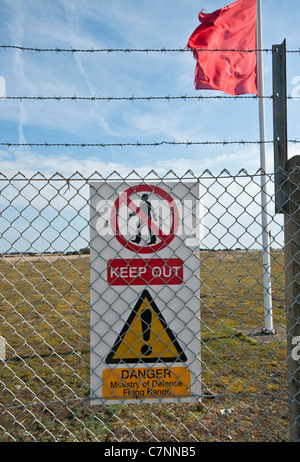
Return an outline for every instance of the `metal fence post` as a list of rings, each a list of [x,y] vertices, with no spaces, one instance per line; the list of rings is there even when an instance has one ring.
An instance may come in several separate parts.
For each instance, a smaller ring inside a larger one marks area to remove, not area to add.
[[[284,189],[285,179],[285,174],[286,162],[288,157],[287,128],[287,94],[286,71],[286,42],[285,39],[281,45],[273,45],[272,49],[273,75],[273,116],[274,138],[274,161],[275,183],[275,213],[284,213],[287,197]]]
[[[288,183],[288,194],[289,198],[287,210],[285,214],[285,248],[286,290],[287,316],[287,338],[288,360],[290,401],[290,433],[292,441],[296,442],[300,442],[300,356],[299,352],[300,336],[300,156],[296,156],[287,161]]]

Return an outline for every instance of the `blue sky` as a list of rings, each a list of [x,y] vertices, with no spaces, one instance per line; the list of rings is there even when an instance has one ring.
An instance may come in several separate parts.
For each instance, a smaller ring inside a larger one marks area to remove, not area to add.
[[[0,141],[15,143],[150,143],[164,141],[216,141],[259,140],[258,101],[254,99],[234,99],[122,101],[71,101],[15,100],[0,100]],[[112,0],[0,0],[1,26],[0,44],[39,48],[94,49],[104,48],[141,49],[184,48],[191,34],[198,25],[198,14],[201,9],[211,12],[229,3],[223,0]],[[26,51],[0,48],[0,86],[5,80],[6,96],[61,96],[96,97],[195,96],[223,96],[222,92],[194,91],[195,60],[190,52],[143,53],[139,52],[85,53],[62,53]],[[178,145],[129,147],[0,147],[1,172],[9,176],[19,171],[31,175],[38,171],[50,176],[58,171],[67,176],[77,171],[87,176],[96,170],[107,176],[114,170],[126,174],[134,169],[144,174],[153,169],[161,175],[172,169],[180,175],[189,169],[200,175],[206,168],[217,174],[225,168],[234,174],[244,167],[250,174],[260,168],[259,145],[193,146]],[[298,50],[300,46],[299,33],[300,9],[298,0],[263,0],[263,31],[264,49],[287,39],[287,50]],[[300,53],[287,53],[288,93],[300,95]],[[299,100],[288,100],[289,118],[288,139],[299,139]],[[272,95],[272,53],[264,53],[264,69],[265,95]],[[266,139],[273,140],[272,113],[272,100],[266,100]],[[273,147],[267,145],[267,169],[273,171]],[[299,144],[290,144],[289,157],[300,154]]]

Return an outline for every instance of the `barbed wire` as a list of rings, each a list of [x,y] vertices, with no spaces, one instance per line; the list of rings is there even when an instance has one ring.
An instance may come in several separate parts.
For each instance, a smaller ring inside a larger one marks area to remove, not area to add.
[[[274,140],[250,141],[243,140],[235,141],[230,141],[226,140],[218,141],[174,141],[164,141],[144,143],[138,141],[136,142],[112,143],[50,143],[46,142],[42,143],[30,143],[28,142],[24,143],[0,142],[0,146],[15,147],[79,147],[83,148],[90,147],[128,147],[126,146],[135,147],[155,147],[165,145],[183,145],[187,146],[198,145],[243,145],[258,144],[256,145],[265,144],[273,144]],[[288,143],[295,144],[300,143],[300,140],[296,139],[292,140],[288,140]]]
[[[31,51],[39,53],[45,52],[62,53],[132,53],[162,53],[173,52],[177,53],[192,52],[192,50],[186,47],[182,48],[164,48],[166,47],[158,48],[113,48],[109,47],[105,48],[88,48],[84,49],[74,48],[61,48],[57,47],[51,48],[29,47],[22,46],[16,45],[11,45],[1,44],[0,49],[9,50],[14,49],[22,51]],[[221,48],[209,49],[201,48],[193,51],[206,52],[245,52],[247,53],[262,52],[266,53],[273,52],[273,50],[268,48],[258,49],[219,49]],[[287,50],[286,53],[296,53],[300,55],[300,48],[297,50]]]
[[[104,97],[92,96],[50,96],[36,95],[34,96],[7,96],[0,99],[7,100],[37,100],[53,100],[60,101],[64,100],[75,101],[140,101],[163,100],[167,101],[176,100],[196,100],[215,99],[219,100],[226,99],[274,99],[276,95],[261,96],[253,95],[196,95],[190,96],[186,95],[170,96],[139,96],[117,97],[108,96]],[[39,143],[22,143],[0,142],[0,146],[13,147],[79,147],[83,148],[88,147],[124,147],[128,146],[135,147],[151,146],[155,147],[165,145],[183,145],[187,146],[196,145],[231,145],[236,144],[240,145],[259,144],[270,144],[274,141],[247,141],[243,140],[237,141],[230,141],[226,140],[218,141],[174,141],[164,141],[144,143],[140,142],[106,143],[51,143],[47,142]],[[27,47],[15,45],[5,45],[0,45],[0,49],[15,49],[23,51],[65,53],[76,53],[81,52],[85,53],[106,52],[106,53],[119,52],[129,53],[133,52],[148,53],[153,52],[157,53],[176,52],[192,52],[187,48],[176,48],[178,49],[164,48],[157,49],[151,48],[142,49],[134,48],[106,48],[96,49],[92,48],[88,49],[62,48],[49,48]],[[200,49],[197,51],[224,52],[253,52],[262,51],[268,53],[274,50],[266,48],[261,50],[257,50],[217,49]],[[287,99],[296,100],[300,99],[298,96],[287,96]],[[300,53],[300,50],[287,50],[288,53]],[[300,143],[297,139],[287,141],[290,143]]]
[[[239,99],[237,98],[246,99],[256,99],[260,98],[269,99],[273,99],[273,96],[258,96],[254,95],[240,96],[223,95],[219,96],[205,96],[201,95],[195,96],[182,95],[178,96],[134,96],[134,95],[127,97],[115,97],[109,96],[105,97],[91,96],[76,96],[78,95],[70,96],[45,96],[40,95],[36,96],[7,96],[2,99],[11,100],[54,100],[58,101],[65,100],[78,101],[82,100],[93,101],[133,101],[144,100],[148,101],[155,100],[164,100],[168,101],[175,100],[186,100],[195,99],[199,100],[206,99]]]
[[[26,100],[53,100],[60,101],[64,100],[75,101],[138,101],[165,100],[165,101],[178,100],[198,100],[215,99],[219,100],[226,99],[252,99],[256,100],[261,99],[274,99],[277,95],[266,95],[262,96],[254,95],[198,95],[187,95],[169,96],[171,95],[163,96],[140,96],[116,97],[108,96],[104,97],[92,96],[79,96],[75,95],[71,96],[49,96],[37,95],[35,96],[7,96],[0,98],[0,100],[17,100],[21,101]],[[299,100],[300,96],[292,96],[288,95],[286,99],[293,100]]]

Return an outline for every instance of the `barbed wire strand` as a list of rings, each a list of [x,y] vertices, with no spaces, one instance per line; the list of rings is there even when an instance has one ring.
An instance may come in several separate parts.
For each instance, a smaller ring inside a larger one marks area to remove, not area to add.
[[[159,53],[176,52],[178,53],[191,52],[192,50],[186,47],[182,48],[164,48],[166,47],[158,48],[113,48],[109,47],[105,48],[88,48],[84,49],[74,48],[61,48],[57,47],[51,48],[29,47],[22,46],[16,45],[11,45],[1,44],[0,49],[7,50],[15,49],[22,51],[31,51],[39,53],[45,52],[62,53],[113,53],[117,52],[124,53]],[[193,51],[205,52],[240,52],[251,53],[258,52],[273,53],[273,50],[268,48],[258,49],[219,49],[221,48],[210,49],[200,48]],[[297,50],[287,50],[286,53],[291,53],[300,54],[300,48]]]
[[[128,146],[135,147],[153,146],[153,147],[165,145],[183,145],[187,146],[198,145],[232,145],[236,144],[241,145],[258,144],[271,144],[275,141],[271,140],[259,141],[247,141],[243,140],[235,141],[229,141],[225,140],[221,141],[177,141],[164,141],[144,143],[140,142],[108,143],[50,143],[46,142],[42,143],[28,143],[30,142],[22,143],[0,142],[0,146],[15,147],[79,147],[83,148],[90,147],[124,147]],[[300,140],[296,139],[292,140],[288,140],[288,143],[296,144],[300,143]]]
[[[108,96],[104,97],[92,96],[79,96],[75,95],[71,96],[48,96],[38,95],[36,96],[10,96],[0,97],[0,100],[17,100],[21,101],[26,100],[32,100],[41,101],[45,100],[66,101],[134,101],[142,101],[163,100],[167,101],[178,100],[198,100],[215,99],[219,100],[226,99],[252,99],[256,100],[261,99],[273,99],[277,96],[271,95],[258,96],[256,95],[212,95],[206,96],[202,95],[192,96],[185,95],[173,96],[168,95],[166,96],[140,96],[116,97]],[[287,98],[289,100],[299,100],[300,96],[292,96],[288,95]]]

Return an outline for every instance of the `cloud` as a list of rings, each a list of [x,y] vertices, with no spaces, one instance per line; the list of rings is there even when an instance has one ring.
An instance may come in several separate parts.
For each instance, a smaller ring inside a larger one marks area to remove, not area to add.
[[[4,77],[2,76],[0,76],[0,99],[5,99],[6,93],[6,82]]]

